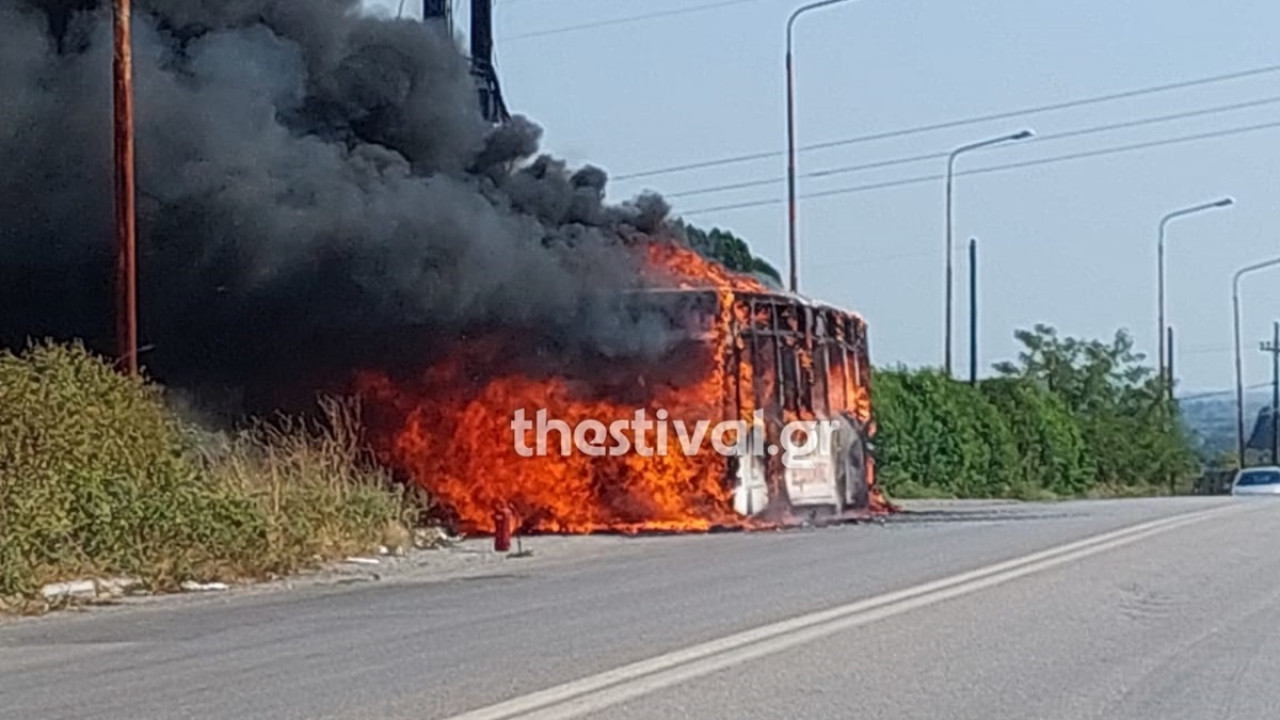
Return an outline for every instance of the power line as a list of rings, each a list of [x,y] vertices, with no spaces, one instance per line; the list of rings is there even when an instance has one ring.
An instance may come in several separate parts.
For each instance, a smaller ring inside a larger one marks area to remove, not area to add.
[[[1073,108],[1250,77],[1280,71],[1280,64],[1248,70],[1091,97],[1020,109],[865,135],[801,146],[798,152],[805,152],[899,137],[1039,113]],[[677,165],[617,175],[612,178],[616,181],[628,180],[784,156],[784,151],[765,151]]]
[[[1103,156],[1157,147],[1180,144],[1259,131],[1279,127],[1280,122],[1267,123],[1160,140],[1089,151],[957,172],[956,176],[984,174],[1086,158]],[[809,193],[798,196],[803,199],[808,199],[847,194],[897,187],[945,179],[943,173],[897,180]],[[769,199],[696,209],[679,213],[684,216],[781,204],[783,199]]]
[[[760,0],[721,0],[717,2],[711,2],[693,6],[646,13],[623,17],[518,34],[504,37],[499,39],[505,41],[511,41],[562,34],[584,30],[627,24],[654,19],[683,15],[744,4],[760,2]]]
[[[1021,145],[1066,139],[1172,121],[1204,116],[1280,103],[1280,96],[1273,96],[1268,98],[1161,116],[1121,122],[1040,136]],[[913,163],[928,160],[948,158],[949,150],[931,153],[849,166],[842,166],[800,174],[801,178],[819,178]],[[663,194],[667,198],[688,197],[783,183],[786,178],[779,177],[740,182]]]
[[[827,262],[823,263],[824,267],[840,267],[858,265],[863,265],[871,263],[888,262],[926,257],[933,257],[936,253],[929,251],[922,251],[920,252],[900,253],[885,255],[861,257],[855,260]]]
[[[1231,389],[1229,390],[1211,391],[1175,398],[1179,402],[1184,402],[1197,400],[1207,398],[1233,394],[1235,390]],[[1265,382],[1243,388],[1248,391],[1271,387],[1273,383]]]
[[[1178,354],[1184,356],[1189,356],[1213,354],[1224,354],[1233,352],[1233,347],[1205,347],[1207,348],[1190,349],[1179,351]]]

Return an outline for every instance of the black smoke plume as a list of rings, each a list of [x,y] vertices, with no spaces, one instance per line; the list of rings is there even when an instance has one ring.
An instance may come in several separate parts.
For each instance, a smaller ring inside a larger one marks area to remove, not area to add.
[[[361,13],[358,0],[135,0],[135,50],[143,364],[164,381],[192,389],[293,385],[309,391],[353,366],[419,361],[448,338],[493,327],[605,357],[643,352],[666,341],[655,324],[620,310],[619,290],[637,284],[636,259],[625,247],[634,236],[662,231],[668,208],[655,196],[617,207],[604,204],[605,173],[594,167],[575,170],[538,153],[539,127],[519,116],[496,130],[482,119],[466,60],[442,23],[376,19]],[[13,346],[38,337],[81,338],[108,354],[113,350],[111,4],[93,0],[0,0],[0,343]]]

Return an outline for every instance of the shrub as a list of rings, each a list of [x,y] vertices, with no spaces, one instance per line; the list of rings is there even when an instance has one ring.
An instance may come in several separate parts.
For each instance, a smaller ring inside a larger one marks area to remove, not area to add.
[[[361,449],[358,405],[334,400],[322,401],[322,418],[314,421],[283,417],[228,436],[201,434],[181,425],[164,404],[159,388],[140,379],[126,378],[78,345],[63,346],[37,343],[20,355],[0,351],[0,596],[31,596],[45,583],[80,577],[126,575],[140,578],[153,589],[167,589],[184,580],[232,579],[289,571],[315,561],[376,547],[385,532],[399,523],[400,508],[387,477]]]
[[[81,347],[39,344],[20,355],[0,351],[0,594],[28,594],[44,582],[84,574],[126,574],[140,576],[157,586],[214,573],[225,558],[249,556],[265,548],[265,525],[250,501],[201,480],[199,467],[188,451],[181,429],[165,408],[158,391],[142,381],[123,377]]]
[[[1010,497],[1024,499],[1049,499],[1060,496],[1148,494],[1182,480],[1182,486],[1195,470],[1193,443],[1168,394],[1168,388],[1135,351],[1128,335],[1120,331],[1110,343],[1062,337],[1049,326],[1039,326],[1016,334],[1023,347],[1017,361],[998,364],[999,377],[979,383],[976,388],[933,371],[882,370],[873,375],[873,405],[878,423],[877,460],[884,487],[891,494],[938,494],[965,497]]]
[[[934,371],[908,371],[900,369],[873,373],[872,389],[877,428],[877,471],[886,491],[891,494],[910,483],[912,493],[923,487],[940,494],[967,497],[1005,494],[1018,462],[1016,445],[999,414],[983,395],[966,384],[955,382]]]
[[[981,382],[980,389],[1005,420],[1013,437],[1018,456],[1016,484],[1019,492],[1046,497],[1045,493],[1031,493],[1031,489],[1039,489],[1053,495],[1076,496],[1091,487],[1093,471],[1080,428],[1062,399],[1035,384],[1015,379],[998,378]]]

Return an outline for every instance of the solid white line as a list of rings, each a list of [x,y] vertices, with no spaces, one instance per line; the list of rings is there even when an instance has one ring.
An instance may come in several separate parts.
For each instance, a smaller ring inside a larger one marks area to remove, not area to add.
[[[508,720],[519,717],[529,720],[564,720],[599,710],[666,687],[853,628],[1020,578],[1240,508],[1235,505],[1150,521],[934,581],[741,632],[458,715],[448,720]]]

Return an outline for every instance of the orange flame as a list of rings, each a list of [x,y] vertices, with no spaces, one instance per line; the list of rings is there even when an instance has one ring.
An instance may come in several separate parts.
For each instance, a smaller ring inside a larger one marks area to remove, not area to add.
[[[563,378],[496,377],[477,388],[456,387],[466,361],[453,361],[436,366],[413,388],[409,411],[389,450],[393,463],[429,489],[435,497],[456,513],[464,530],[493,532],[492,512],[497,504],[509,504],[524,531],[583,533],[609,529],[626,532],[657,529],[700,530],[735,522],[728,504],[729,491],[724,485],[725,459],[714,452],[691,455],[675,452],[647,457],[636,451],[613,457],[588,456],[570,446],[567,456],[561,453],[571,436],[553,427],[546,432],[546,454],[539,455],[535,431],[526,434],[523,445],[534,456],[521,456],[512,425],[517,410],[536,425],[538,410],[547,410],[547,420],[563,421],[571,429],[590,419],[606,424],[633,416],[637,408],[586,395]],[[659,409],[690,420],[709,415],[704,400],[719,401],[709,388],[659,388],[646,409],[651,420]],[[403,402],[407,393],[383,376],[366,378],[365,393],[375,401]],[[649,449],[657,445],[657,427],[640,435]]]
[[[391,430],[382,450],[392,465],[426,487],[439,502],[453,511],[465,531],[493,532],[495,506],[509,505],[524,531],[581,533],[608,530],[627,532],[654,530],[704,531],[716,526],[743,523],[731,508],[726,458],[709,449],[710,438],[702,440],[703,453],[685,454],[674,422],[682,421],[688,434],[699,420],[711,425],[723,419],[729,380],[722,360],[729,341],[733,289],[765,290],[763,285],[706,260],[693,251],[673,244],[647,244],[650,280],[679,288],[713,288],[720,294],[720,313],[692,363],[699,367],[692,380],[676,384],[637,371],[622,387],[577,381],[567,375],[539,377],[505,373],[468,383],[468,372],[493,367],[496,354],[511,351],[500,342],[472,342],[410,383],[397,383],[384,374],[366,373],[357,382],[375,414],[388,415]],[[637,446],[625,454],[601,457],[582,453],[562,430],[594,420],[609,428],[615,421],[631,419],[642,408],[652,421],[664,410],[669,424],[627,437]],[[519,410],[536,427],[521,439],[534,456],[521,455],[512,421]],[[667,433],[667,454],[641,455],[638,444],[655,447],[659,433]],[[537,451],[537,411],[546,412],[545,455]]]
[[[697,531],[749,523],[733,512],[728,459],[711,449],[709,436],[702,439],[701,452],[686,454],[681,447],[677,420],[691,433],[699,420],[710,426],[724,419],[750,419],[759,397],[768,405],[778,382],[771,360],[753,368],[741,329],[753,323],[749,310],[735,300],[735,293],[770,293],[760,281],[730,271],[681,245],[654,242],[645,245],[648,279],[652,285],[679,290],[714,290],[718,306],[707,333],[677,350],[672,361],[682,372],[667,372],[666,363],[612,369],[608,382],[573,368],[537,373],[503,369],[502,359],[521,352],[508,338],[471,339],[407,383],[381,373],[363,373],[358,379],[382,453],[389,464],[426,488],[438,503],[452,512],[463,532],[494,532],[496,507],[509,508],[522,532]],[[666,432],[668,452],[644,454],[638,449],[601,456],[582,452],[572,436],[573,428],[589,428],[582,438],[613,447],[619,438],[595,434],[634,417],[640,409],[652,420],[667,412],[667,424],[627,437],[652,449]],[[534,431],[519,434],[512,423],[521,410]],[[537,447],[538,411],[545,411],[545,446]],[[854,398],[852,381],[843,377],[829,388],[851,389],[847,397]],[[812,358],[804,358],[805,372],[813,373]],[[830,405],[848,408],[845,397]]]

